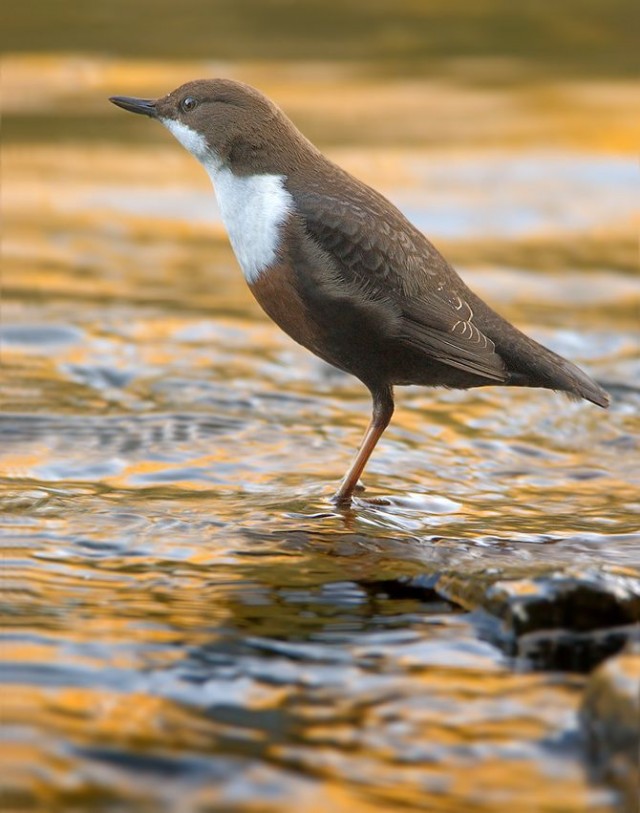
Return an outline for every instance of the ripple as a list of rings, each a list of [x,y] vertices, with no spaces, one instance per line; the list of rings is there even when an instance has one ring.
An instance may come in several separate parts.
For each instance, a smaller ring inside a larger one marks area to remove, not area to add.
[[[51,811],[323,811],[460,810],[613,809],[613,798],[586,782],[578,721],[585,671],[625,644],[638,622],[639,569],[637,293],[626,249],[637,184],[633,159],[599,152],[612,88],[584,88],[585,108],[558,85],[547,124],[559,149],[542,153],[539,133],[504,146],[505,131],[526,131],[543,106],[535,89],[463,87],[456,81],[415,85],[398,77],[374,85],[359,68],[306,67],[305,81],[323,93],[299,94],[300,65],[245,67],[286,95],[336,145],[335,122],[317,110],[337,110],[359,150],[331,150],[379,189],[386,189],[419,226],[467,259],[469,284],[537,338],[588,368],[611,389],[615,400],[607,413],[547,392],[501,389],[456,392],[398,388],[396,414],[364,474],[366,489],[346,511],[328,502],[360,441],[370,414],[369,396],[357,382],[330,370],[287,339],[258,312],[237,270],[202,170],[171,146],[106,145],[116,126],[95,111],[96,91],[125,76],[150,87],[199,66],[30,55],[18,61],[14,124],[42,143],[9,144],[3,328],[4,405],[0,421],[0,531],[3,541],[3,684],[10,807]],[[593,128],[590,141],[571,153],[555,135],[584,121]],[[487,132],[477,132],[478,110],[492,110]],[[443,105],[444,117],[415,114],[424,105]],[[376,131],[367,124],[383,107],[391,112]],[[620,90],[618,116],[632,108]],[[101,139],[82,141],[88,125]],[[398,152],[394,138],[413,145]]]
[[[19,347],[26,350],[31,349],[36,352],[51,353],[56,353],[61,345],[71,345],[82,341],[84,337],[83,332],[75,327],[56,325],[34,324],[35,325],[19,324],[14,325],[7,325],[0,327],[0,340],[9,347]]]

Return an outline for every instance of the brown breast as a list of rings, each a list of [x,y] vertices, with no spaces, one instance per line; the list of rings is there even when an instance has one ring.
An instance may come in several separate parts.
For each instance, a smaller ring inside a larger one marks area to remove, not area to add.
[[[302,299],[297,287],[294,272],[286,263],[274,263],[262,272],[258,278],[249,286],[256,300],[271,319],[294,340],[312,352],[328,361],[321,345],[320,332],[316,323]]]

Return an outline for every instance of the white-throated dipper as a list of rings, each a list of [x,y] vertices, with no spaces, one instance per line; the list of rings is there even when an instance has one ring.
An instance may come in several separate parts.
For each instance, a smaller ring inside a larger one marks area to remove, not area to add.
[[[214,185],[220,211],[234,251],[250,288],[262,308],[289,336],[328,363],[359,378],[372,393],[373,415],[356,456],[333,500],[341,506],[348,505],[370,455],[394,414],[393,385],[418,385],[462,388],[495,385],[549,388],[608,407],[609,395],[575,365],[524,335],[474,294],[426,237],[383,196],[327,159],[308,141],[278,107],[255,88],[229,79],[195,80],[156,100],[116,96],[109,100],[123,109],[157,118],[204,166]]]

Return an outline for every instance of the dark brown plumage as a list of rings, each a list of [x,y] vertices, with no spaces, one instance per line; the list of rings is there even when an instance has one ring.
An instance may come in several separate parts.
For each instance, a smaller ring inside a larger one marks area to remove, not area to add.
[[[475,295],[436,249],[389,201],[324,157],[269,100],[253,88],[228,80],[197,80],[154,102],[118,97],[111,100],[124,108],[160,119],[207,167],[215,186],[257,178],[257,196],[263,179],[274,179],[274,211],[281,205],[283,214],[276,228],[273,256],[256,275],[244,268],[252,291],[266,312],[294,339],[331,364],[358,377],[372,392],[374,415],[358,455],[336,495],[336,502],[348,505],[366,461],[393,414],[393,386],[411,384],[465,388],[492,385],[539,387],[561,391],[605,407],[610,403],[605,391],[574,365],[526,336]],[[242,230],[234,245],[242,265]],[[276,218],[262,212],[264,230]],[[235,214],[247,228],[257,225]]]

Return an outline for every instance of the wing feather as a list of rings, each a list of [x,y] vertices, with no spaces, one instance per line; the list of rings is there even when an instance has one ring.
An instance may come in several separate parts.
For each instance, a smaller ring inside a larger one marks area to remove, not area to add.
[[[352,291],[355,287],[368,304],[377,301],[393,304],[400,317],[396,322],[397,338],[409,347],[425,353],[442,363],[499,382],[506,380],[505,366],[493,343],[473,321],[473,310],[465,298],[466,286],[433,245],[391,204],[375,191],[345,174],[341,176],[341,193],[332,195],[319,188],[307,185],[304,190],[294,190],[296,208],[307,232],[322,251],[329,255],[345,288]]]

